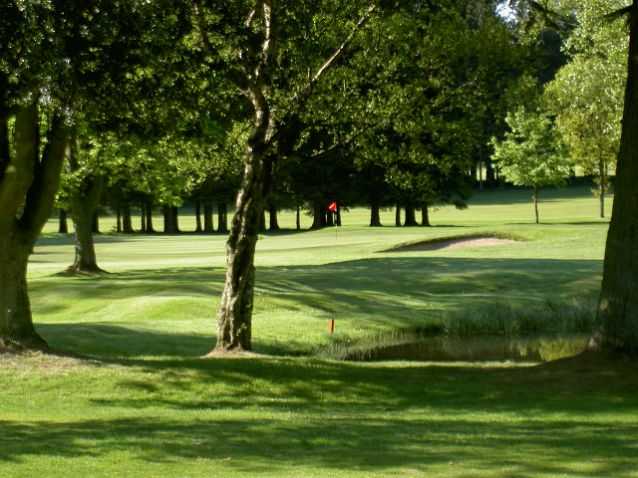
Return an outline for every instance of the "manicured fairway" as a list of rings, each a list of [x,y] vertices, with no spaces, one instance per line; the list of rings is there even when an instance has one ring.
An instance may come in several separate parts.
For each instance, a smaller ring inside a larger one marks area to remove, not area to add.
[[[335,318],[338,339],[357,338],[376,331],[430,323],[457,311],[471,312],[496,303],[524,307],[549,300],[564,301],[595,298],[599,284],[607,224],[595,218],[596,202],[584,188],[549,192],[541,210],[542,226],[533,225],[527,191],[480,194],[466,212],[445,208],[431,215],[435,228],[366,228],[366,210],[345,213],[343,229],[266,235],[259,241],[254,343],[258,356],[252,358],[199,360],[214,344],[214,315],[223,281],[224,243],[223,236],[126,236],[106,234],[97,238],[100,265],[111,273],[98,278],[52,276],[71,262],[70,240],[51,233],[53,222],[33,255],[30,270],[32,306],[38,329],[54,348],[89,356],[90,360],[33,356],[23,360],[0,356],[0,477],[138,476],[161,477],[259,476],[320,477],[417,476],[472,477],[638,476],[638,372],[634,363],[569,361],[538,366],[503,364],[436,364],[401,362],[358,364],[319,360],[311,354],[329,342],[325,321]],[[395,253],[378,253],[400,243],[478,232],[511,234],[526,241],[494,247]],[[292,213],[281,219],[283,227],[293,226]],[[391,225],[394,213],[387,211],[382,220]],[[193,225],[182,217],[183,230]]]

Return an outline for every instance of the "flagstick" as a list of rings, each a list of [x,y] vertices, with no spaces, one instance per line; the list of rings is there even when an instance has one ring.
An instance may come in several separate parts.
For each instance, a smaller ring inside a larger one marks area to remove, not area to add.
[[[338,231],[339,229],[337,213],[338,209],[338,205],[336,201],[334,201],[328,206],[328,210],[333,216],[333,222],[335,226],[335,245],[338,241]],[[335,329],[336,315],[336,311],[332,311],[332,318],[328,320],[328,332],[330,336],[334,335]],[[337,249],[335,246],[335,253]],[[335,262],[336,265],[336,259]]]

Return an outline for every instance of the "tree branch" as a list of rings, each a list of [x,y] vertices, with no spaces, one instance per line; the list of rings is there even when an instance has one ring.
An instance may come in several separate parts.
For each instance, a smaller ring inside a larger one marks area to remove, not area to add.
[[[272,42],[273,13],[272,6],[272,0],[261,0],[257,2],[262,11],[264,26],[264,37],[261,48],[260,54],[260,58],[255,70],[255,81],[259,81],[263,74],[263,71],[267,68],[270,61],[270,55],[273,43]]]
[[[0,182],[3,180],[4,173],[10,162],[9,134],[8,123],[9,116],[7,111],[0,104]]]
[[[205,21],[201,7],[200,0],[193,0],[192,3],[195,14],[197,20],[197,24],[204,47],[208,53],[212,53],[213,51],[212,45],[209,38],[205,23]]]
[[[69,131],[61,114],[57,111],[53,117],[48,136],[48,141],[44,151],[42,161],[37,164],[33,181],[28,191],[23,215],[19,222],[20,226],[32,242],[36,239],[50,215],[58,188],[62,169],[67,150]]]
[[[0,225],[5,226],[15,221],[16,215],[23,202],[26,193],[32,183],[34,176],[34,171],[39,151],[39,127],[37,103],[20,108],[17,113],[15,123],[15,157],[6,165],[3,176],[0,180]]]
[[[347,48],[351,44],[359,30],[363,28],[377,8],[373,1],[369,6],[352,29],[346,38],[334,51],[309,79],[308,83],[303,87],[301,91],[294,95],[291,101],[292,106],[286,114],[282,117],[284,122],[289,118],[297,115],[311,96],[314,87],[331,67],[343,56]],[[270,141],[270,145],[281,135],[286,126],[284,124],[279,126]]]
[[[604,16],[605,20],[612,21],[619,20],[617,19],[625,18],[626,16],[634,14],[636,11],[636,3],[628,6],[617,10]]]
[[[293,103],[299,103],[298,110],[311,95],[313,88],[321,78],[344,53],[347,48],[352,42],[357,33],[369,20],[376,9],[376,3],[371,3],[344,41],[339,45],[325,62],[317,69],[301,92],[297,93],[293,99]]]

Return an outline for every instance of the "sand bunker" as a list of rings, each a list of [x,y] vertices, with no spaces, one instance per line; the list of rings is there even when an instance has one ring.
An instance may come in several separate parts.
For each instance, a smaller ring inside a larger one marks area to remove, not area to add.
[[[416,243],[400,245],[382,252],[399,252],[422,251],[431,251],[445,249],[453,250],[474,247],[489,247],[513,244],[517,242],[516,240],[492,236],[468,236],[464,237],[446,238],[435,239]]]

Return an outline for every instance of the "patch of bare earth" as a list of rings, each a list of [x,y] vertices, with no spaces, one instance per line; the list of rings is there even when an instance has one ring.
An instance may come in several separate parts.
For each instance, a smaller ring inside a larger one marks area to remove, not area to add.
[[[207,359],[230,359],[253,358],[257,358],[261,359],[265,358],[269,358],[270,356],[263,354],[256,353],[251,351],[227,351],[215,349],[202,357],[202,358]]]
[[[460,238],[433,240],[400,246],[385,252],[399,252],[422,251],[432,251],[444,249],[453,250],[478,247],[490,247],[507,245],[516,243],[517,241],[511,239],[507,239],[494,237],[471,237],[467,238]]]

